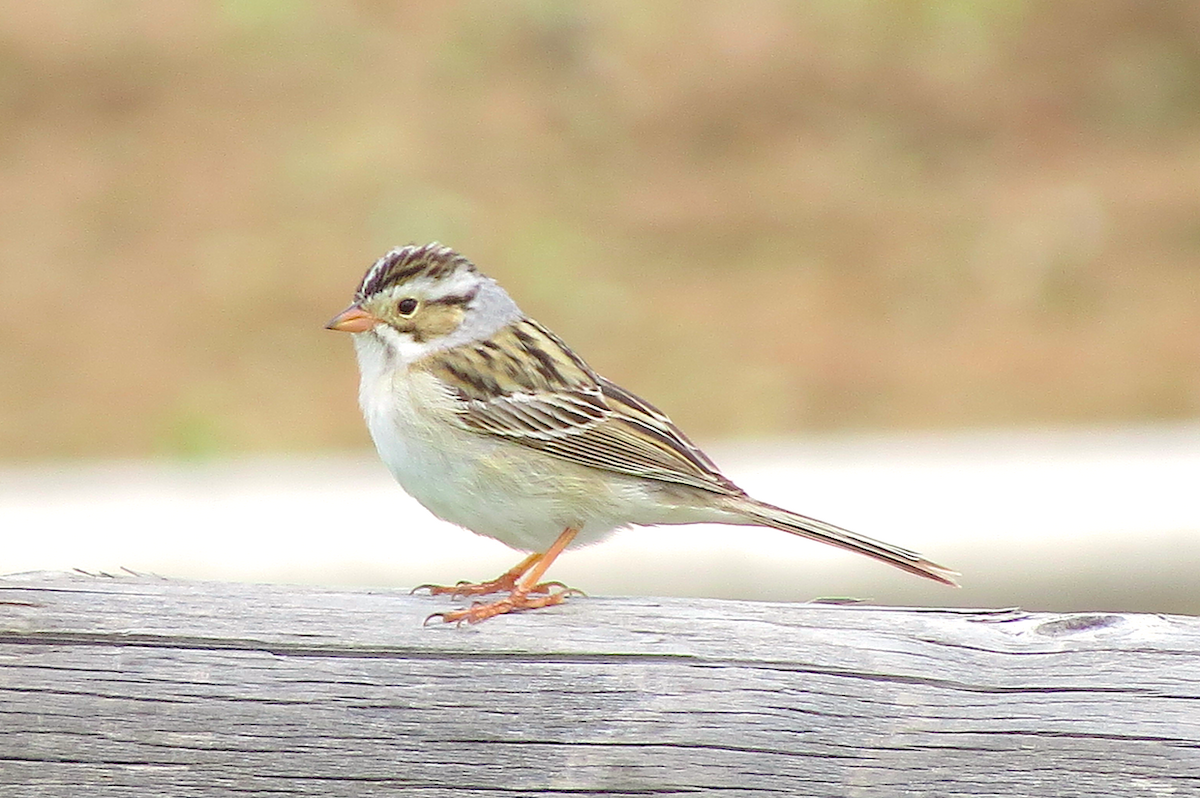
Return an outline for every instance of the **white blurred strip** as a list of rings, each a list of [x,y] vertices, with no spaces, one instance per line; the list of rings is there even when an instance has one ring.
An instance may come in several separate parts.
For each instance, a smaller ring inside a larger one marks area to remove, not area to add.
[[[501,545],[435,520],[396,486],[372,454],[359,457],[262,459],[194,465],[155,463],[67,464],[0,471],[0,573],[78,568],[90,571],[131,570],[190,578],[396,585],[494,576],[520,557]],[[992,433],[828,439],[804,443],[714,447],[712,452],[729,476],[757,497],[918,551],[967,573],[967,585],[996,577],[988,567],[1065,570],[1069,559],[1046,562],[1057,549],[1083,559],[1110,547],[1200,545],[1200,424],[1107,431]],[[889,582],[892,570],[861,558],[769,530],[708,526],[626,530],[606,543],[564,556],[552,576],[599,592],[688,593],[698,568],[803,580],[828,570]]]

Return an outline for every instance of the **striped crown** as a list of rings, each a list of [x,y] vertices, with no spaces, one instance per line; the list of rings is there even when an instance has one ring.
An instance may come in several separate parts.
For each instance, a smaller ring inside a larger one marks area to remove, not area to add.
[[[460,271],[477,272],[476,268],[472,262],[452,249],[437,242],[433,242],[422,246],[410,245],[391,250],[377,261],[366,273],[355,294],[355,301],[361,301],[391,287],[405,283],[419,277],[438,280]]]

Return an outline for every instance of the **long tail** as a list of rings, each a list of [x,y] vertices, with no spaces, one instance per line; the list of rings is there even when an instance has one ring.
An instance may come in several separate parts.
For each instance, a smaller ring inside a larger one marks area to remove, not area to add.
[[[798,514],[757,500],[750,500],[739,508],[755,523],[771,527],[803,537],[869,556],[911,573],[954,587],[960,586],[954,577],[959,576],[957,572],[927,560],[915,552],[861,535],[825,522]]]

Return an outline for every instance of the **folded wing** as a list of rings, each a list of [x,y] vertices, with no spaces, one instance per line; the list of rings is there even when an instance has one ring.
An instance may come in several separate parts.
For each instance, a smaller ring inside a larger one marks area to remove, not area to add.
[[[461,402],[458,420],[465,427],[479,433],[501,437],[588,467],[688,486],[730,496],[744,495],[660,410],[595,373],[550,332],[528,318],[508,327],[490,339],[431,355],[424,366],[453,388]]]

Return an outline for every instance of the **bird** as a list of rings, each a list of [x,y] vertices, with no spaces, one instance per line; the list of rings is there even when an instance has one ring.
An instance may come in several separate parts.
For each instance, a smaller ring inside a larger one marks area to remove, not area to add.
[[[913,574],[955,587],[957,573],[906,549],[752,498],[734,483],[660,409],[599,374],[550,330],[525,315],[505,290],[457,251],[436,242],[392,248],[365,273],[349,306],[327,323],[327,329],[351,333],[360,373],[359,404],[379,456],[401,487],[437,517],[528,554],[498,578],[484,582],[421,586],[436,594],[500,597],[426,618],[468,625],[500,615],[556,605],[578,592],[541,578],[565,549],[600,541],[618,529],[634,525],[712,523],[768,527],[872,557]]]

